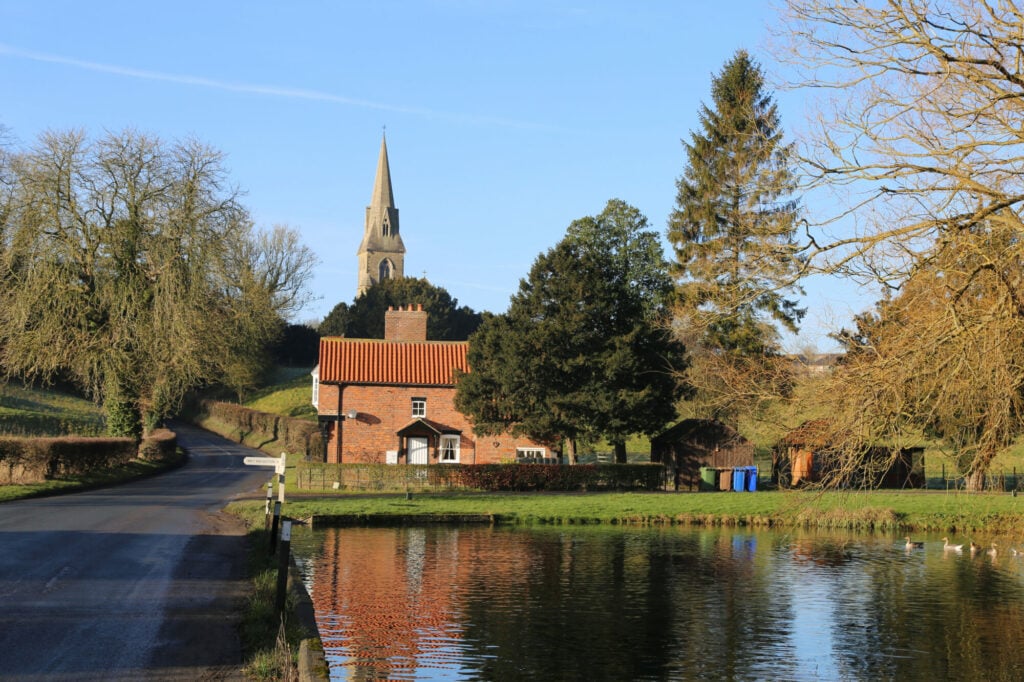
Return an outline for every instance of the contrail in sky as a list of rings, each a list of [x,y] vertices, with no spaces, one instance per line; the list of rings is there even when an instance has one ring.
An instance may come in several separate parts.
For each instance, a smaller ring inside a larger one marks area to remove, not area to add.
[[[546,126],[498,118],[455,114],[420,108],[393,105],[341,96],[321,91],[229,82],[197,76],[166,73],[87,61],[46,53],[31,51],[0,43],[0,54],[33,61],[70,66],[74,68],[153,81],[159,81],[255,95],[326,102],[379,110],[466,122],[487,123],[508,127],[528,129],[552,129]]]

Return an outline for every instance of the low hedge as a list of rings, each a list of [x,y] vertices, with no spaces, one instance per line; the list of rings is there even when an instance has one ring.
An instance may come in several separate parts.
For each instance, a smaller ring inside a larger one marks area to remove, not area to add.
[[[138,442],[131,438],[91,438],[83,437],[27,438],[3,437],[0,441],[0,485],[38,483],[48,480],[70,477],[127,463],[138,455]]]
[[[177,448],[177,438],[175,433],[168,429],[156,429],[140,442],[138,449],[138,458],[149,461],[166,461],[175,455]]]
[[[198,412],[191,418],[200,426],[228,438],[253,447],[266,449],[276,455],[282,450],[292,454],[298,454],[307,459],[322,460],[324,451],[323,440],[316,422],[257,411],[238,404],[203,399],[198,406]]]
[[[447,464],[441,465],[331,464],[319,462],[298,462],[296,469],[297,486],[301,489],[335,489],[352,490],[398,491],[409,488],[421,490],[542,491],[616,490],[658,490],[663,483],[663,468],[661,464],[555,465],[533,464]]]

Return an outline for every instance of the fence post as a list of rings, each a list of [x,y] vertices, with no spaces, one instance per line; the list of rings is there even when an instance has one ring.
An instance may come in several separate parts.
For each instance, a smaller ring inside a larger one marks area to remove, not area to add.
[[[278,567],[276,599],[276,612],[281,613],[284,609],[287,590],[287,583],[290,554],[290,536],[292,523],[289,519],[283,522],[281,530],[281,540]]]
[[[277,466],[279,477],[279,490],[278,488],[279,496],[279,502],[283,504],[285,497],[285,479],[286,453],[282,451],[279,465]]]
[[[269,529],[271,512],[271,506],[273,494],[273,482],[268,480],[267,487],[265,509],[265,529]]]
[[[270,539],[269,554],[273,555],[276,547],[277,535],[281,515],[282,503],[279,501],[274,504],[274,512],[272,520]]]

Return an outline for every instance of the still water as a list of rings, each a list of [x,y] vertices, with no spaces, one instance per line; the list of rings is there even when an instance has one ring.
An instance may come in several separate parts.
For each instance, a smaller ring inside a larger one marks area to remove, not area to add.
[[[939,539],[928,537],[923,549],[906,550],[902,539],[880,536],[742,530],[638,529],[579,527],[501,528],[463,526],[431,526],[406,528],[296,529],[291,542],[313,598],[333,680],[1024,680],[1024,561],[1006,551],[996,556],[945,551]]]

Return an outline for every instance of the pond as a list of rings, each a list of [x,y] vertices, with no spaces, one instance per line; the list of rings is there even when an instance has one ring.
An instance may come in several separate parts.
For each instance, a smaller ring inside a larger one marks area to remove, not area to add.
[[[639,528],[570,526],[518,528],[439,525],[395,528],[296,529],[291,543],[315,605],[332,679],[451,680],[1024,680],[1024,561],[1005,549],[996,554],[945,551],[941,539],[926,536],[923,549],[906,550],[903,539],[882,536],[722,529]]]

